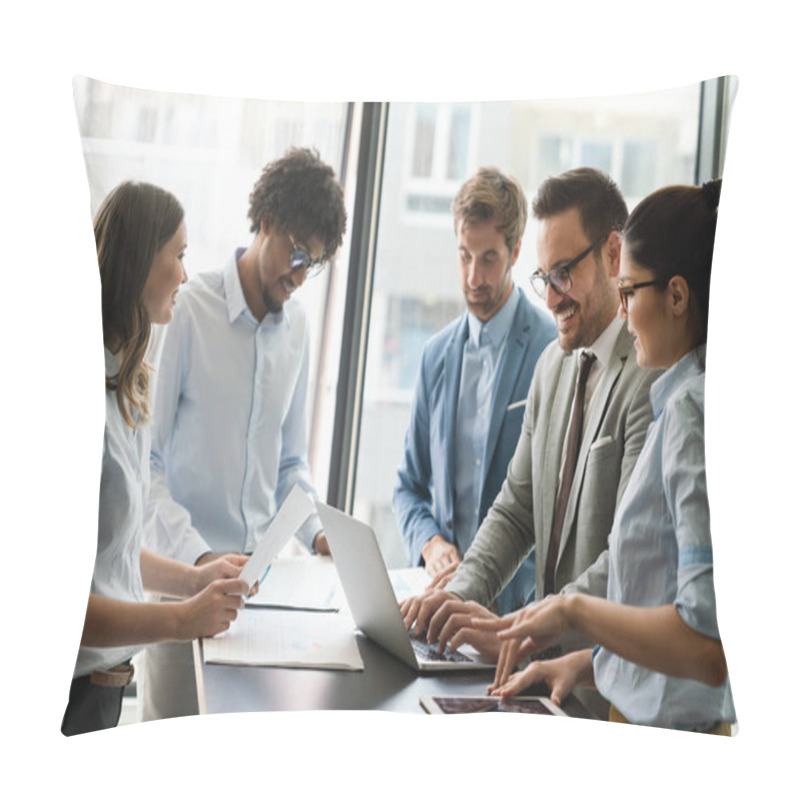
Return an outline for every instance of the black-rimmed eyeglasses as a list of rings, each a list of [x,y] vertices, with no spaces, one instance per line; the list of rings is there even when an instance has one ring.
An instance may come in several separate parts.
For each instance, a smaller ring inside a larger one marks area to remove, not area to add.
[[[654,280],[629,284],[619,283],[618,288],[620,298],[620,302],[626,314],[628,311],[628,305],[630,297],[634,294],[637,289],[644,288],[650,286],[657,286],[664,287],[668,285],[669,280],[661,279]]]
[[[546,273],[538,269],[530,275],[530,282],[535,292],[542,298],[546,298],[548,283],[557,294],[562,295],[568,294],[572,287],[571,271],[596,248],[606,240],[610,231],[598,239],[573,259],[563,266],[554,268]]]
[[[313,259],[302,246],[297,245],[290,233],[289,238],[292,248],[289,261],[292,271],[306,269],[306,279],[312,278],[320,273],[326,261],[325,255],[319,259]]]

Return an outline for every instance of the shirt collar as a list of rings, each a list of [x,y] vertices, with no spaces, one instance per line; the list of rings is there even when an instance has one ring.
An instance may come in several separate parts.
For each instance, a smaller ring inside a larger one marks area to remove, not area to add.
[[[587,350],[594,354],[603,369],[607,368],[611,361],[617,338],[625,321],[618,317],[614,317],[610,324],[606,328],[589,347],[583,348],[578,348],[576,352],[576,358],[579,358],[582,353]]]
[[[235,252],[224,268],[223,273],[223,279],[224,289],[227,306],[229,323],[233,324],[236,319],[244,313],[252,322],[258,323],[249,308],[245,299],[238,270],[238,261],[247,249],[238,247]],[[288,324],[288,317],[282,310],[276,313],[268,312],[262,322],[275,325],[280,324]]]
[[[238,248],[226,264],[223,274],[223,281],[226,301],[227,305],[229,322],[232,323],[243,313],[249,310],[246,303],[241,285],[237,264],[238,260],[245,251],[245,248]]]
[[[480,335],[482,330],[492,347],[497,347],[504,341],[508,334],[519,303],[519,292],[516,287],[512,285],[512,291],[503,305],[492,317],[488,322],[482,323],[472,312],[468,312],[468,338],[473,347],[478,348],[480,344]]]
[[[704,375],[706,358],[706,342],[692,349],[653,382],[650,391],[650,399],[655,419],[659,416],[669,399],[681,385],[691,378]]]

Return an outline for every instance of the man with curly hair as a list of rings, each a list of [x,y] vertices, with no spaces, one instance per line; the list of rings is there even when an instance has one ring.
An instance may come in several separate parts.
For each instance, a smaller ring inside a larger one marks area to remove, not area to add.
[[[230,552],[252,552],[288,493],[297,484],[314,495],[307,459],[307,400],[309,368],[309,331],[303,307],[291,295],[332,257],[342,242],[346,221],[342,190],[331,168],[321,161],[316,151],[297,148],[265,167],[250,196],[249,216],[254,237],[249,246],[236,250],[222,270],[196,276],[178,295],[172,323],[166,330],[155,386],[151,459],[151,487],[145,528],[151,549],[190,564],[200,564]],[[191,647],[169,642],[147,649],[139,671],[143,719],[156,719],[198,713]],[[319,517],[313,515],[296,536],[312,552],[329,553]]]

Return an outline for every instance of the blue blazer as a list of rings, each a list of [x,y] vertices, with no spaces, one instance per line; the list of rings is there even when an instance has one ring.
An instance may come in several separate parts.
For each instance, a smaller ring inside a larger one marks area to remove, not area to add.
[[[456,545],[462,557],[471,543],[461,531],[457,538],[453,529],[455,491],[454,487],[456,418],[464,343],[468,337],[467,312],[426,342],[412,406],[410,425],[406,435],[404,456],[399,468],[394,493],[394,508],[397,521],[412,567],[423,564],[421,549],[436,533]],[[519,438],[526,401],[536,363],[542,351],[556,336],[555,324],[549,314],[533,306],[518,286],[520,299],[509,333],[499,375],[493,391],[491,416],[485,449],[480,497],[479,526],[499,492]],[[506,613],[522,606],[535,589],[535,554],[531,553],[497,599],[498,611]]]

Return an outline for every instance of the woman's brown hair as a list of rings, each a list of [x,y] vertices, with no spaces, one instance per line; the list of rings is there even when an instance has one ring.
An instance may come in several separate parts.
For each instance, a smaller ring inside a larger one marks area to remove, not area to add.
[[[681,185],[668,186],[654,192],[639,203],[630,215],[623,232],[623,239],[628,252],[635,263],[652,271],[658,280],[667,281],[674,276],[682,276],[696,296],[698,315],[705,334],[707,328],[711,270],[722,179],[716,179],[701,186]]]
[[[175,197],[163,189],[148,183],[124,182],[115,188],[104,200],[94,219],[94,230],[101,281],[103,337],[105,346],[113,353],[121,353],[120,370],[116,376],[106,376],[106,388],[116,391],[120,410],[127,424],[134,429],[139,421],[146,421],[149,415],[149,367],[144,361],[151,330],[150,321],[142,300],[142,293],[155,256],[176,232],[184,217],[183,209]],[[136,412],[138,421],[134,417],[132,410]]]

